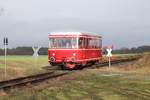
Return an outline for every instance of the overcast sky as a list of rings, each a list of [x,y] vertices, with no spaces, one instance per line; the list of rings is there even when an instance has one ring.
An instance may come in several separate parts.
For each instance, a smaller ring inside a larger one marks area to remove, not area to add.
[[[20,46],[30,46],[35,45],[48,46],[48,33],[55,31],[84,31],[93,32],[102,35],[103,39],[103,45],[109,45],[114,44],[115,48],[130,47],[142,45],[150,45],[150,0],[0,0],[0,41],[4,41],[3,40],[4,35],[9,37],[9,47]],[[2,42],[0,42],[0,49],[2,46]]]

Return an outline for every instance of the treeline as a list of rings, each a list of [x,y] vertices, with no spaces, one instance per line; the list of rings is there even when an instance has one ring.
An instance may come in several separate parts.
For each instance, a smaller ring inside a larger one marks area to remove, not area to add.
[[[32,47],[16,47],[18,48],[7,49],[7,54],[10,55],[33,55],[34,51],[33,51]],[[48,51],[48,48],[44,47],[40,48],[40,49],[38,53],[40,55],[47,55]],[[4,55],[4,49],[0,49],[0,55]]]
[[[133,53],[137,53],[150,52],[150,46],[140,46],[136,48],[129,48],[131,49],[127,48],[122,48],[117,50],[113,50],[113,53],[116,54],[122,54]],[[7,49],[7,54],[10,55],[33,55],[34,51],[33,51],[32,47],[16,47],[18,48]],[[48,48],[47,47],[44,47],[40,48],[40,49],[38,53],[40,55],[47,55],[48,53]],[[0,49],[0,55],[4,55],[4,49]],[[107,53],[106,48],[103,48],[103,54],[106,54]]]
[[[130,48],[123,48],[115,50],[113,50],[113,53],[116,54],[124,54],[133,53],[137,53],[150,52],[150,46],[138,46],[140,47],[135,47],[128,49]],[[107,53],[105,48],[104,50],[103,48],[103,53],[106,54]]]

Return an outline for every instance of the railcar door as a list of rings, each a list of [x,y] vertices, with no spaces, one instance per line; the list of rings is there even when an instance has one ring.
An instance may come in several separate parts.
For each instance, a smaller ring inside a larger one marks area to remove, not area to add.
[[[84,56],[85,62],[87,62],[89,50],[88,49],[88,38],[86,36],[84,39]]]
[[[82,64],[83,66],[86,65],[87,61],[86,62],[87,55],[86,57],[87,53],[87,49],[86,51],[88,43],[88,39],[85,37],[83,37],[82,40],[83,40],[82,43],[82,61],[83,59]]]
[[[84,37],[83,40],[83,59],[86,59],[86,56],[87,50],[86,50],[88,45],[88,41],[86,37]]]
[[[78,40],[78,48],[79,54],[78,58],[81,60],[83,60],[83,53],[84,55],[83,48],[83,37],[80,37]]]

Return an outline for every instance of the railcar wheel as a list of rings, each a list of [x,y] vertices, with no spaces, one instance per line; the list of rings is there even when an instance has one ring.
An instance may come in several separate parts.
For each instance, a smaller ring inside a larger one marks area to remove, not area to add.
[[[56,66],[56,64],[54,63],[50,63],[51,66]]]
[[[61,65],[61,69],[64,70],[67,68],[63,65]]]
[[[87,63],[86,61],[84,62],[82,62],[81,66],[84,67],[88,64]]]

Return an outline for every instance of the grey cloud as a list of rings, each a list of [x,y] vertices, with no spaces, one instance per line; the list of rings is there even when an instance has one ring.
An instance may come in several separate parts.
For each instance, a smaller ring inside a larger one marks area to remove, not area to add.
[[[4,12],[4,8],[0,8],[0,16],[2,16]]]
[[[53,31],[62,31],[66,30],[81,31],[88,31],[100,34],[103,36],[103,41],[104,45],[113,44],[118,48],[123,47],[129,47],[141,45],[150,45],[150,39],[149,41],[150,33],[150,12],[149,14],[150,5],[149,7],[150,1],[148,0],[54,0],[43,0],[45,1],[39,0],[0,0],[0,8],[3,7],[5,12],[0,18],[0,35],[1,33],[0,39],[6,35],[10,38],[11,43],[10,46],[29,45],[39,44],[40,45],[47,46],[48,40],[47,38],[49,33]]]

